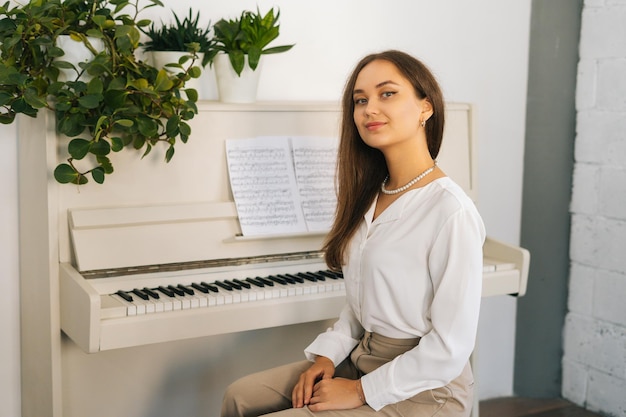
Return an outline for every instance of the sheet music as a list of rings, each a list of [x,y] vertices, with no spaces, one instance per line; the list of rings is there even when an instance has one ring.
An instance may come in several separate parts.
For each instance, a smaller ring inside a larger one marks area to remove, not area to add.
[[[245,139],[231,139],[226,141],[227,160],[231,186],[243,235],[247,236],[258,235],[299,233],[328,230],[332,223],[336,202],[334,187],[334,180],[337,145],[337,139],[309,137],[258,137]]]
[[[310,137],[300,137],[291,139],[296,179],[304,216],[308,231],[326,231],[330,229],[334,217],[336,204],[335,183],[335,170],[337,150],[337,142],[333,139]]]

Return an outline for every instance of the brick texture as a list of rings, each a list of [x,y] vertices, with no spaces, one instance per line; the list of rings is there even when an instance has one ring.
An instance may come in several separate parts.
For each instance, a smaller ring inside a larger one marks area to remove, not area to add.
[[[607,416],[626,417],[626,294],[626,0],[585,0],[583,9],[576,99],[577,117],[577,129],[571,211],[571,230],[570,251],[571,263],[568,308],[563,335],[564,342],[562,394],[566,399]]]

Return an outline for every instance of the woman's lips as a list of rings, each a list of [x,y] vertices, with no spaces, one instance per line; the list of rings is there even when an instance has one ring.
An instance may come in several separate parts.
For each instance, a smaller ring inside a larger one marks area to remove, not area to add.
[[[383,122],[368,122],[370,123],[366,123],[365,127],[369,130],[371,131],[376,130],[385,125],[385,123]]]

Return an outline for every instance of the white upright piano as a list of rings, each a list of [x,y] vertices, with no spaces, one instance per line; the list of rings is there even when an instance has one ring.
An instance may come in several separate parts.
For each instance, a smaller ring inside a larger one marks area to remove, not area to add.
[[[319,250],[325,235],[318,233],[253,237],[242,236],[228,180],[224,143],[226,139],[292,135],[337,137],[339,112],[335,103],[261,103],[242,105],[202,102],[192,125],[193,132],[188,144],[178,144],[173,160],[166,165],[156,149],[144,160],[129,153],[113,157],[116,172],[101,185],[80,186],[47,184],[52,193],[50,214],[58,228],[58,284],[60,327],[63,332],[60,365],[64,416],[97,415],[100,408],[90,408],[89,401],[101,403],[102,399],[79,399],[95,391],[109,393],[129,417],[165,414],[164,407],[149,407],[157,379],[166,377],[158,370],[146,370],[145,380],[131,364],[149,360],[154,367],[179,353],[187,356],[185,363],[190,374],[201,368],[220,369],[202,380],[214,399],[203,415],[216,416],[220,405],[215,403],[230,380],[224,369],[240,366],[239,374],[246,373],[246,362],[252,370],[263,368],[263,364],[233,355],[242,343],[256,346],[261,357],[272,357],[268,365],[291,359],[289,353],[284,355],[269,343],[279,336],[286,350],[299,351],[305,346],[297,336],[299,328],[308,329],[301,339],[306,340],[333,321],[345,302],[342,277],[328,273]],[[452,102],[447,108],[446,130],[438,164],[476,200],[476,153],[470,105]],[[525,294],[530,256],[526,250],[488,238],[484,247],[485,258],[483,296]],[[123,398],[118,383],[129,384],[128,390],[137,391],[134,404]],[[118,415],[121,410],[112,405],[100,415]],[[123,375],[123,367],[133,376],[117,381],[114,375]],[[48,161],[53,167],[63,156],[57,155]],[[214,348],[212,363],[206,356]]]

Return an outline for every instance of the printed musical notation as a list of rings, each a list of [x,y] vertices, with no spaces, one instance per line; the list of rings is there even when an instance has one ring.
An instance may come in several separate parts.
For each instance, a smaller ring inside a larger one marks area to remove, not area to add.
[[[323,231],[329,230],[333,219],[336,202],[334,183],[337,146],[337,140],[333,138],[305,137],[258,137],[249,139],[231,139],[226,141],[227,160],[231,187],[237,209],[242,232],[245,236]]]

